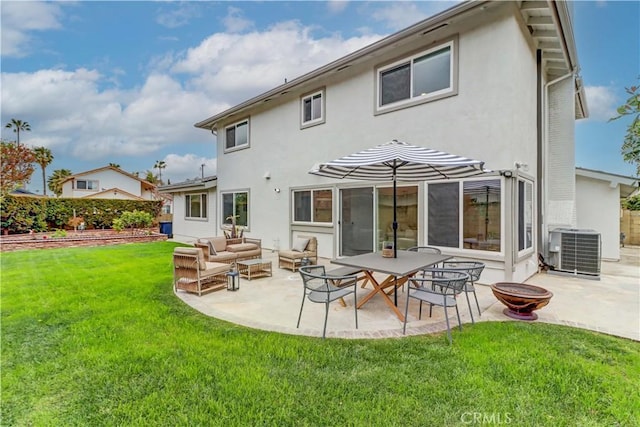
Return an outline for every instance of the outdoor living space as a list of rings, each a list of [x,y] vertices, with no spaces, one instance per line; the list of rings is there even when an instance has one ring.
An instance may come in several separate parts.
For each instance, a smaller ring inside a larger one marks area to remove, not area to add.
[[[568,325],[640,340],[638,298],[640,247],[622,248],[622,260],[618,262],[603,262],[600,280],[547,273],[539,273],[524,283],[545,287],[554,294],[549,304],[537,312],[540,322]],[[240,279],[240,289],[235,292],[219,291],[201,297],[184,292],[176,293],[184,302],[206,315],[253,328],[290,334],[321,337],[325,311],[324,305],[305,301],[299,328],[296,327],[303,291],[301,275],[285,269],[274,268],[272,277],[257,278],[250,281]],[[403,337],[403,323],[385,303],[381,295],[376,295],[358,310],[358,330],[355,325],[352,295],[345,298],[346,307],[337,301],[330,304],[326,336],[342,338],[370,338]],[[418,320],[418,303],[412,300],[409,306],[406,336],[446,332],[443,307],[433,307],[433,316],[429,318],[429,306],[423,306],[422,319]],[[483,316],[478,316],[473,294],[469,294],[475,321],[502,321],[513,320],[503,313],[504,306],[494,297],[489,284],[480,278],[480,284],[476,286],[478,301]],[[459,295],[458,306],[463,324],[472,323],[465,295]],[[406,298],[406,289],[399,288],[398,293],[398,308],[404,313]],[[359,302],[372,290],[371,284],[363,288],[358,285],[357,294]],[[263,250],[263,259],[277,264],[277,253]],[[329,271],[339,267],[324,257],[317,261]],[[458,331],[455,310],[449,309],[452,332]]]

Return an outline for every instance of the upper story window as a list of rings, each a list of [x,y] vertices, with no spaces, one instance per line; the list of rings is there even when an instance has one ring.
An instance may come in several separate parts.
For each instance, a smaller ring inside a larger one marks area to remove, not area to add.
[[[324,96],[324,89],[301,97],[301,126],[302,128],[318,124],[325,123],[325,118],[324,111],[325,107]]]
[[[239,148],[247,147],[249,144],[249,120],[245,118],[245,120],[235,123],[229,126],[225,127],[225,151],[230,151]]]
[[[434,100],[446,96],[456,94],[456,77],[455,44],[452,40],[446,43],[395,62],[378,69],[377,74],[377,85],[378,97],[377,110],[381,112]]]
[[[186,218],[192,218],[207,219],[207,194],[203,193],[201,194],[187,194],[185,197],[186,212],[185,213]]]
[[[99,188],[99,182],[96,180],[76,180],[75,183],[76,183],[76,187],[75,188],[79,190],[98,190]]]
[[[332,223],[332,213],[333,209],[332,198],[332,191],[329,189],[324,189],[320,190],[305,190],[293,192],[293,216],[294,222]]]

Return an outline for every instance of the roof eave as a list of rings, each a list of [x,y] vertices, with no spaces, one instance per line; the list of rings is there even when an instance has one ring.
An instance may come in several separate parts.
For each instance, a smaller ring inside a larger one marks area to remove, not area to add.
[[[449,20],[469,10],[483,6],[489,1],[479,1],[467,0],[431,17],[417,23],[396,33],[390,35],[376,42],[323,66],[294,79],[275,88],[195,124],[194,126],[202,129],[213,130],[221,119],[238,113],[272,97],[283,95],[298,86],[330,72],[337,72],[354,63],[361,60],[371,53],[400,41],[417,33],[431,31],[444,24]]]

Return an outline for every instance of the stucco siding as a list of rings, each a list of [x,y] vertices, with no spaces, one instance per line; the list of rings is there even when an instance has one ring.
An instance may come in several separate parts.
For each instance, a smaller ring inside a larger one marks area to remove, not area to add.
[[[432,40],[425,38],[406,45],[400,50],[378,56],[368,63],[347,71],[342,78],[334,74],[330,79],[305,88],[304,92],[325,87],[326,120],[323,124],[300,130],[300,96],[278,101],[250,115],[250,148],[224,153],[224,123],[218,129],[218,193],[250,187],[250,235],[261,238],[267,247],[277,240],[282,248],[287,246],[291,238],[291,188],[309,186],[332,188],[347,183],[307,174],[313,165],[394,139],[483,160],[493,170],[513,169],[515,161],[535,165],[536,121],[535,54],[524,37],[520,23],[512,14],[512,6],[506,4],[492,11],[491,24],[455,28],[455,32],[443,34],[439,41],[457,37],[458,57],[458,93],[454,96],[383,114],[375,114],[374,105],[376,67],[407,54],[431,46]],[[321,241],[318,249],[321,256],[336,257],[335,250]],[[263,178],[268,171],[271,179]]]
[[[601,254],[603,259],[616,260],[620,259],[619,235],[620,231],[620,191],[617,185],[612,187],[609,182],[576,175],[576,179],[577,223],[577,227],[581,229],[593,229],[600,233],[601,241]]]
[[[201,194],[206,191],[199,191],[191,193],[182,192],[173,194],[173,199],[174,209],[172,226],[174,239],[179,242],[191,244],[199,238],[222,235],[222,231],[216,226],[218,216],[216,190],[207,190],[207,219],[200,219],[186,218],[186,205],[185,207],[186,194]]]
[[[573,96],[574,86],[573,77],[569,77],[549,86],[548,95],[547,135],[546,178],[547,210],[546,214],[547,232],[559,227],[576,227],[575,181],[575,150],[574,135],[575,127],[573,119],[575,115],[575,105]]]

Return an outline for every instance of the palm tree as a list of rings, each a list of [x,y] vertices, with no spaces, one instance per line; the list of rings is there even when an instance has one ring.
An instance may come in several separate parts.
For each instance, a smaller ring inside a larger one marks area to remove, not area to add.
[[[17,145],[20,145],[20,131],[31,131],[30,125],[28,122],[17,119],[12,118],[10,122],[5,125],[6,128],[13,128],[13,133],[14,131],[17,135],[16,139]]]
[[[72,175],[71,171],[67,169],[59,169],[53,171],[52,175],[48,178],[48,188],[55,194],[59,197],[62,193],[62,182],[68,177]]]
[[[51,150],[45,147],[37,147],[33,149],[35,155],[36,161],[40,166],[42,170],[43,188],[43,194],[45,195],[47,194],[46,189],[46,173],[45,171],[47,166],[51,164],[54,158],[51,152]]]
[[[158,179],[156,175],[151,171],[147,170],[145,173],[145,180],[150,183],[152,184],[156,184],[158,183]]]
[[[155,166],[154,164],[154,169],[158,169],[159,173],[158,174],[158,183],[161,184],[162,184],[162,169],[166,168],[166,164],[165,161],[156,161]]]

